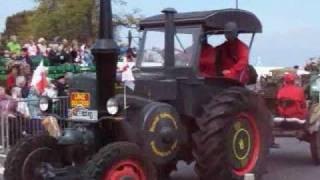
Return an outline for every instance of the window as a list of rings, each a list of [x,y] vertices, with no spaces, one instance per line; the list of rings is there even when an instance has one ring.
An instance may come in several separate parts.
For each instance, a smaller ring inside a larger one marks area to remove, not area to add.
[[[147,32],[146,31],[144,48],[141,66],[144,67],[162,67],[164,64],[164,44],[165,34],[163,31],[151,30]]]
[[[195,45],[197,41],[198,36],[200,33],[200,28],[192,27],[178,27],[176,31],[177,32],[174,39],[175,49],[175,67],[186,67],[191,66],[192,62],[192,58],[195,50]],[[147,30],[144,38],[144,49],[142,53],[142,57],[141,66],[144,67],[163,67],[165,59],[164,60],[165,52],[165,34],[163,29],[151,29]]]
[[[199,29],[197,28],[179,28],[175,36],[175,66],[178,67],[188,67],[192,65],[192,58],[195,51],[197,39],[199,34]]]

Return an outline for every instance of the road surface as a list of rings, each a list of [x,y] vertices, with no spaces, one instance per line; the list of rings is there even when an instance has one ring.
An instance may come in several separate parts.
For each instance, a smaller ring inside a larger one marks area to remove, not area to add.
[[[280,144],[281,148],[272,150],[268,166],[268,174],[264,175],[264,180],[320,180],[320,166],[318,167],[314,166],[311,159],[309,151],[309,144],[293,139],[277,139],[277,142]],[[172,174],[172,180],[199,180],[194,173],[192,165],[188,166],[183,163],[179,163],[179,171]],[[0,176],[0,180],[4,180],[1,178]]]
[[[277,143],[281,145],[280,149],[272,149],[270,159],[268,165],[268,173],[264,176],[264,180],[320,180],[320,166],[318,167],[313,164],[309,150],[309,144],[304,142],[300,142],[295,139],[288,139],[277,139]],[[178,173],[173,173],[173,180],[198,180],[192,171],[192,167],[183,165],[183,163],[181,163],[179,169]]]

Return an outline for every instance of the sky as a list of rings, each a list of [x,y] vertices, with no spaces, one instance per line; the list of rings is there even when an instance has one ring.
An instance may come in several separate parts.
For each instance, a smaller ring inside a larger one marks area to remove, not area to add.
[[[35,0],[0,0],[0,32],[4,32],[3,31],[5,27],[5,22],[7,17],[12,15],[16,13],[24,10],[28,10],[33,9],[36,5],[34,1]]]
[[[308,58],[320,56],[320,41],[320,27],[319,15],[320,0],[310,0],[306,1],[300,0],[239,0],[239,8],[248,10],[256,14],[263,24],[263,33],[256,36],[255,43],[252,50],[251,57],[251,63],[267,66],[284,66],[303,65]],[[163,9],[167,7],[174,7],[178,12],[210,10],[235,7],[235,0],[127,0],[128,4],[128,9],[138,8],[143,16],[147,16],[157,14]],[[0,0],[0,31],[3,31],[6,17],[19,11],[34,8],[35,4],[33,0]]]

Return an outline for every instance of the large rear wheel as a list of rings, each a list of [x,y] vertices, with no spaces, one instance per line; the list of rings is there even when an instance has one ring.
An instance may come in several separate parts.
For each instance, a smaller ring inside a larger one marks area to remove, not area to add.
[[[263,99],[254,93],[244,88],[239,87],[235,87],[227,90],[213,98],[210,103],[205,106],[201,117],[196,121],[200,129],[193,136],[195,147],[193,151],[196,161],[195,169],[200,178],[204,180],[209,179],[222,180],[243,179],[246,173],[251,173],[255,174],[256,179],[260,179],[265,171],[266,160],[271,142],[272,137],[271,116],[268,110],[264,104]]]

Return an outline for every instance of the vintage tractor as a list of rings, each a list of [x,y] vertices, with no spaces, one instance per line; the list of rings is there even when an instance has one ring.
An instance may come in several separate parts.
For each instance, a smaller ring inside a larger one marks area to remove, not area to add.
[[[215,179],[219,180],[234,179],[243,179],[247,173],[254,173],[259,180],[265,171],[265,165],[269,149],[272,142],[271,116],[261,96],[247,89],[239,82],[221,77],[207,78],[201,77],[199,71],[199,61],[203,36],[207,37],[223,34],[225,23],[232,22],[238,25],[240,33],[254,34],[262,31],[261,23],[255,15],[247,11],[236,9],[183,13],[177,13],[171,8],[163,10],[163,14],[150,17],[141,21],[140,28],[143,33],[138,54],[136,66],[133,70],[134,82],[128,82],[120,94],[115,95],[117,48],[110,31],[100,31],[100,38],[93,49],[96,60],[97,75],[84,75],[73,79],[70,86],[70,112],[68,118],[64,119],[55,114],[51,115],[70,124],[61,134],[54,137],[46,135],[38,137],[31,137],[17,144],[8,155],[5,174],[6,180],[55,179],[71,179],[80,175],[85,179],[110,180],[130,179],[141,180],[167,179],[171,171],[175,170],[177,161],[182,160],[189,162],[196,161],[195,169],[200,178],[204,180]],[[102,8],[100,17],[103,18],[105,12],[111,12],[110,2],[101,1]],[[108,20],[102,19],[101,27],[112,27],[110,14]],[[47,111],[51,101],[46,99],[40,105],[42,110]]]
[[[271,71],[272,75],[267,77],[263,78],[261,82],[261,89],[259,93],[264,97],[266,103],[270,110],[273,114],[274,118],[273,127],[273,131],[274,137],[293,137],[306,142],[310,143],[310,149],[311,155],[313,160],[316,165],[320,165],[320,107],[319,103],[320,93],[320,78],[318,73],[307,73],[300,75],[300,78],[298,78],[296,83],[303,87],[305,92],[307,111],[308,109],[307,117],[303,119],[296,117],[285,117],[277,110],[279,106],[284,106],[289,107],[295,104],[289,100],[283,103],[277,97],[277,93],[281,86],[283,81],[282,78],[285,73],[290,73],[297,74],[296,70],[289,68],[284,68],[282,69],[276,69]],[[305,106],[304,103],[300,105]]]

